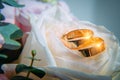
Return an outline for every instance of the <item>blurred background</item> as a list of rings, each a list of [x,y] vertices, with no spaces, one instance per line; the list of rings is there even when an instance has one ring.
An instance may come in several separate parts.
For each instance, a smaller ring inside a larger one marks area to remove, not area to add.
[[[80,20],[89,21],[97,25],[101,25],[106,27],[108,29],[115,34],[115,35],[119,40],[120,42],[120,0],[64,0],[69,6],[74,16],[75,16]]]

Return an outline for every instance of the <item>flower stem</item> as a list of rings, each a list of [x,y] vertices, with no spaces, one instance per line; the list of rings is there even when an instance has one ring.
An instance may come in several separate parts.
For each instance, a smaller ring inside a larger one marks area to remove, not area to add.
[[[33,65],[34,59],[36,52],[32,50],[32,54],[31,52],[32,56],[32,58],[31,63],[29,67],[32,67]],[[28,80],[30,73],[30,71],[29,70],[26,77]]]

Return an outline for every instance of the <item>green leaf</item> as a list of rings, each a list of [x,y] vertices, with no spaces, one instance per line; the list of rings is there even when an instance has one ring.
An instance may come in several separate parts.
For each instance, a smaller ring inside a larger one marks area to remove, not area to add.
[[[4,15],[0,13],[0,21],[5,20],[5,19]]]
[[[0,9],[3,9],[4,7],[4,6],[0,0]]]
[[[24,7],[24,5],[22,5],[18,4],[15,0],[2,0],[3,3],[9,5],[9,6],[18,7]]]
[[[33,67],[33,69],[29,72],[31,72],[40,78],[44,77],[46,73],[43,71],[39,69]]]
[[[9,57],[3,54],[0,54],[0,58],[7,58]]]
[[[45,73],[44,71],[36,68],[27,66],[23,64],[20,64],[16,66],[16,73],[24,72],[28,72],[29,71],[34,74],[40,78],[44,77]]]
[[[20,29],[16,31],[10,35],[10,38],[16,40],[16,39],[20,39],[22,37],[23,33]]]
[[[2,23],[4,22],[0,23],[0,35],[1,33],[4,38],[5,42],[3,46],[3,48],[12,50],[16,50],[20,48],[21,46],[21,44],[15,40],[17,39],[23,36],[21,35],[23,34],[17,26],[13,24],[7,23]],[[17,32],[18,32],[18,33],[17,34]]]
[[[32,80],[34,79],[27,78],[23,76],[15,76],[10,79],[11,80]]]

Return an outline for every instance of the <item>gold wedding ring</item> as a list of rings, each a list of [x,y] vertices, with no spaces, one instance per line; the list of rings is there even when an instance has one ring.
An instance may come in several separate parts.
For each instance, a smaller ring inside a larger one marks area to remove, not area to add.
[[[65,46],[72,50],[76,50],[80,51],[83,55],[87,57],[96,55],[97,54],[105,50],[105,44],[103,39],[99,37],[95,37],[93,36],[94,34],[92,30],[86,29],[79,29],[71,31],[66,34],[62,36],[62,41]]]

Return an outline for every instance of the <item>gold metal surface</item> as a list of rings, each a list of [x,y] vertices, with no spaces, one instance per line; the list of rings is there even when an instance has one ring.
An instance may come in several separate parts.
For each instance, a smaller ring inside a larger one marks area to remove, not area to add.
[[[105,44],[103,39],[99,37],[94,37],[93,34],[94,34],[92,30],[86,29],[77,29],[79,30],[75,30],[68,32],[68,33],[63,35],[62,37],[62,41],[65,46],[72,50],[76,50],[80,51],[83,55],[87,57],[92,56],[93,56],[104,51],[105,49]]]

